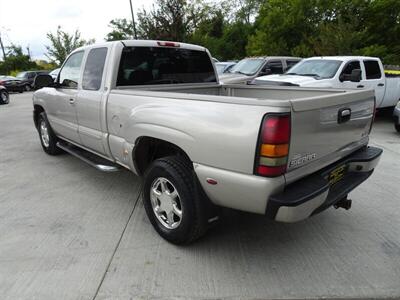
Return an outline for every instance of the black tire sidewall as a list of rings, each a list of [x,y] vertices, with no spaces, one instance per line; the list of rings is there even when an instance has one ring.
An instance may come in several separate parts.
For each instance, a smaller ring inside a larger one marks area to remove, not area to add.
[[[56,136],[52,130],[47,118],[45,112],[43,112],[39,114],[37,125],[38,123],[38,132],[41,145],[44,151],[48,154],[52,155],[56,155],[60,153],[61,149],[56,146],[58,140]],[[43,120],[46,124],[48,130],[49,138],[49,145],[47,148],[43,143],[41,135],[40,126]]]
[[[0,104],[9,104],[9,100],[10,98],[8,92],[7,92],[4,90],[0,90]],[[7,98],[6,102],[3,101],[2,96],[4,94],[6,94]]]
[[[145,179],[143,193],[143,201],[145,209],[150,221],[156,230],[164,239],[177,244],[185,243],[189,241],[194,226],[197,226],[192,222],[198,222],[195,211],[196,209],[195,205],[196,197],[193,187],[193,178],[191,178],[186,181],[182,180],[182,175],[178,174],[175,169],[168,164],[165,160],[161,159],[162,160],[156,160],[149,169],[145,176]],[[163,177],[169,180],[175,187],[179,193],[182,212],[182,217],[181,222],[177,228],[173,229],[169,229],[162,225],[155,215],[152,206],[150,196],[150,191],[153,183],[158,177]],[[191,173],[186,170],[187,176]],[[188,182],[192,182],[189,186],[188,187]]]
[[[400,133],[400,124],[394,124],[396,131]]]

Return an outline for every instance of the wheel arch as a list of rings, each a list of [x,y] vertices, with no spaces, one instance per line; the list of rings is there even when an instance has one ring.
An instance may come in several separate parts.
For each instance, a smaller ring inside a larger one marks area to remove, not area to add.
[[[173,143],[166,140],[161,139],[148,136],[142,136],[137,138],[134,148],[132,152],[132,158],[135,168],[139,175],[143,175],[152,162],[157,159],[173,155],[181,156],[191,163],[192,161],[187,153],[180,147]]]
[[[35,103],[33,113],[33,117],[34,123],[36,128],[38,128],[38,118],[40,114],[40,113],[45,112],[44,108],[40,105],[36,104]]]

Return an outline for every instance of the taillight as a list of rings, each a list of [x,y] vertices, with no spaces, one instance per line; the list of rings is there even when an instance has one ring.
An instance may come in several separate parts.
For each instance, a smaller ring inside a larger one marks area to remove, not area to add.
[[[167,42],[162,41],[158,41],[157,43],[159,46],[170,47],[180,47],[180,44],[179,43],[171,42],[165,41]]]
[[[290,114],[268,114],[264,116],[261,127],[260,132],[255,162],[255,174],[267,177],[275,177],[284,174],[286,170],[289,151],[290,133],[291,130],[290,125]]]

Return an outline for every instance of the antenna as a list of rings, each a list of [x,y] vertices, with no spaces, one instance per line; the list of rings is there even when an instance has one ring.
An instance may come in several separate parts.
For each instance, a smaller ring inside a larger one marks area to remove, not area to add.
[[[133,10],[132,4],[132,0],[129,0],[130,4],[130,8],[131,12],[132,20],[134,35],[134,39],[137,39],[136,27],[135,22]]]

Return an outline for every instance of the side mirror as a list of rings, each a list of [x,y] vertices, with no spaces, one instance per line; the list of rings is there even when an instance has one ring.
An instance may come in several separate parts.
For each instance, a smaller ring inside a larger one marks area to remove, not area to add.
[[[258,76],[263,76],[272,74],[272,70],[269,68],[265,68],[267,69],[263,69],[262,72],[261,70]]]
[[[353,82],[360,82],[361,80],[361,70],[359,69],[356,69],[352,70],[352,72],[350,76],[350,81]]]
[[[36,90],[40,89],[44,87],[54,87],[55,85],[54,80],[50,75],[46,74],[40,74],[36,76],[34,80],[34,89]]]

